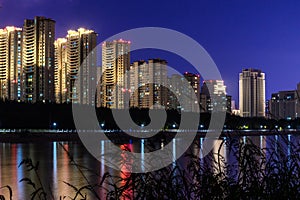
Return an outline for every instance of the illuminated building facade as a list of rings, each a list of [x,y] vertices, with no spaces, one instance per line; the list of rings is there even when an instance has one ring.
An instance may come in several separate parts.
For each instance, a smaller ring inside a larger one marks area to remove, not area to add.
[[[69,83],[67,80],[68,69],[67,60],[67,39],[63,38],[58,38],[55,42],[55,63],[54,76],[55,96],[55,102],[58,103],[65,103],[69,100],[67,92],[68,91]]]
[[[43,17],[36,17],[33,19],[26,19],[23,26],[22,55],[23,83],[23,97],[26,102],[37,102],[54,101],[54,51],[55,29],[55,21],[51,19]]]
[[[187,103],[188,106],[189,104],[188,111],[195,112],[199,110],[200,91],[200,75],[187,72],[185,72],[184,75],[184,77],[188,82],[191,86],[193,90],[194,93],[187,95],[189,96],[186,103]],[[195,100],[194,102],[195,98],[192,97],[192,95],[196,95],[196,102]]]
[[[20,101],[22,96],[22,68],[21,64],[22,60],[21,61],[22,55],[22,29],[10,26],[0,30],[0,96],[2,100],[9,100]]]
[[[265,102],[266,104],[265,97],[265,72],[264,74],[261,70],[255,69],[244,69],[239,75],[239,105],[240,113],[242,117],[265,117]]]
[[[128,77],[125,77],[125,73],[130,67],[130,41],[126,41],[121,39],[119,40],[110,41],[102,43],[102,70],[101,93],[101,106],[110,108],[119,109],[123,109],[126,103],[125,98],[128,82]]]
[[[200,75],[187,72],[185,72],[184,75],[184,77],[192,87],[194,91],[198,101],[199,98],[200,90]]]
[[[207,107],[200,110],[202,110],[208,112],[213,112],[211,111],[220,112],[231,112],[231,96],[227,95],[226,94],[226,87],[223,80],[207,80],[203,82],[201,98],[201,103]],[[205,99],[206,103],[206,106],[204,102],[203,102]]]
[[[97,45],[97,34],[92,30],[88,30],[80,27],[77,31],[73,30],[69,30],[66,38],[67,40],[66,44],[67,52],[67,67],[66,80],[69,88],[65,89],[68,97],[67,101],[69,102],[84,104],[90,104],[94,105],[95,101],[92,97],[95,92],[92,88],[94,88],[93,85],[96,84],[96,52],[92,51]]]

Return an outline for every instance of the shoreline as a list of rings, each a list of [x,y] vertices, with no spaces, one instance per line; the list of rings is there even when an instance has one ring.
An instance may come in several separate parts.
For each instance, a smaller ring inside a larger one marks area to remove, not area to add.
[[[0,143],[19,143],[42,142],[56,142],[63,141],[72,142],[72,141],[76,142],[81,141],[79,136],[77,132],[68,133],[46,132],[42,133],[26,132],[20,132],[18,133],[0,133]],[[300,135],[300,131],[297,130],[293,131],[247,131],[249,132],[241,131],[232,131],[234,132],[223,131],[220,137],[235,137],[240,136],[238,137],[249,136],[263,136],[286,135]],[[112,133],[106,132],[107,137],[114,141],[116,143],[122,143],[127,142],[131,139],[130,137],[120,133],[120,134],[114,132]],[[165,139],[172,138],[176,135],[176,132],[165,131],[161,133],[165,135],[164,137]],[[202,132],[197,132],[196,138],[203,138],[208,134],[204,131],[200,131]],[[103,132],[98,134],[103,134]]]

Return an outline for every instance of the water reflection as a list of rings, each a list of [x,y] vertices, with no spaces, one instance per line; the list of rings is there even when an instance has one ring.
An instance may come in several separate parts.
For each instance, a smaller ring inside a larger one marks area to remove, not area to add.
[[[225,173],[224,170],[224,165],[227,161],[226,150],[226,145],[225,140],[215,140],[213,150],[212,149],[213,158],[212,169],[213,169],[215,173]]]
[[[14,151],[17,150],[17,160],[15,164],[16,168],[21,162],[23,158],[22,159],[23,154],[23,150],[20,146],[20,144],[17,144],[17,147],[16,144],[14,144],[13,147]],[[23,170],[19,167],[17,169],[17,176],[16,180],[21,180],[24,176]],[[24,189],[26,188],[22,187],[22,183],[20,182],[18,182],[18,188],[17,190],[19,195],[20,192],[20,194],[24,193]],[[14,159],[12,159],[12,162],[14,162]],[[15,177],[15,172],[14,174],[13,172],[14,176],[12,177]],[[18,191],[19,188],[22,191]]]
[[[26,144],[0,143],[0,186],[8,185],[13,188],[13,194],[16,199],[28,199],[33,191],[33,187],[23,182],[18,182],[23,178],[28,177],[39,186],[39,181],[37,175],[32,171],[27,171],[24,166],[18,167],[22,160],[30,157],[34,163],[39,162],[39,167],[38,174],[41,180],[41,184],[44,188],[49,196],[53,195],[54,199],[61,197],[69,196],[73,197],[76,193],[74,189],[70,185],[78,188],[90,184],[101,184],[106,172],[121,178],[118,183],[118,187],[124,187],[128,184],[127,180],[130,174],[114,170],[105,166],[105,162],[106,158],[101,157],[99,162],[91,156],[80,142],[55,142],[51,143],[34,143]],[[228,175],[232,172],[226,170],[225,162],[236,166],[238,171],[239,162],[234,155],[242,146],[251,142],[264,151],[256,159],[260,162],[264,157],[267,158],[274,154],[290,156],[294,149],[294,144],[297,144],[299,136],[293,135],[285,135],[283,136],[244,136],[232,138],[223,138],[215,141],[214,147],[208,156],[203,157],[203,152],[201,148],[204,142],[204,138],[196,138],[194,145],[190,148],[191,152],[199,158],[199,166],[208,165],[214,170],[214,173],[222,173]],[[140,156],[142,161],[141,165],[144,166],[144,159],[145,153],[149,152],[153,147],[146,139],[142,139],[140,143],[131,143],[120,145],[120,148],[127,151],[141,152]],[[84,190],[83,194],[102,197],[107,195],[107,191],[113,189],[111,184],[117,179],[110,178],[103,182],[102,187],[98,187],[96,191]],[[175,163],[177,148],[180,148],[180,142],[173,140],[172,153],[173,162],[170,166],[174,168],[176,165],[185,168],[190,161],[189,157],[183,156]],[[125,156],[128,154],[123,154],[123,167],[128,168],[132,163],[132,158]],[[101,155],[105,155],[108,147],[107,141],[100,141],[100,147]],[[133,192],[129,187],[124,193],[128,199],[133,198]],[[1,189],[0,194],[8,195],[7,189]],[[159,142],[155,147],[162,147],[167,144]],[[280,144],[283,148],[278,148]]]

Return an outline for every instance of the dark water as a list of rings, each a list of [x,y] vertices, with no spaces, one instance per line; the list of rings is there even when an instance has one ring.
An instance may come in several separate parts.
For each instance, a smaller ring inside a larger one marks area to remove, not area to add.
[[[23,178],[28,177],[34,182],[37,188],[40,187],[39,178],[49,197],[55,199],[63,198],[65,196],[75,197],[75,190],[64,182],[69,183],[78,188],[85,185],[90,184],[99,183],[104,172],[109,172],[114,175],[125,176],[121,172],[108,168],[104,166],[89,154],[81,142],[48,142],[42,143],[0,143],[0,186],[9,185],[13,191],[13,198],[18,200],[29,199],[31,194],[34,190],[32,186],[20,181]],[[286,145],[284,147],[287,155],[295,146],[287,144],[289,143],[297,145],[300,138],[298,135],[274,136],[255,136],[249,137],[256,145],[262,149],[270,147],[274,147],[274,142],[284,140]],[[217,140],[213,152],[218,152],[225,158],[227,162],[238,162],[230,156],[226,144],[219,148],[223,140]],[[38,175],[33,170],[27,171],[25,165],[18,166],[22,160],[27,158],[32,159],[33,163],[39,162]],[[106,190],[98,188],[96,192],[102,197],[106,195]],[[201,150],[196,146],[191,148],[197,155],[201,156]],[[2,188],[0,193],[8,197],[8,189]],[[178,161],[183,165],[188,162],[187,158],[182,158]],[[239,137],[237,141],[246,141],[247,137]],[[199,138],[196,140],[200,145],[204,140]],[[74,162],[70,162],[72,157]],[[106,185],[107,189],[110,186]],[[74,165],[75,161],[77,165]]]

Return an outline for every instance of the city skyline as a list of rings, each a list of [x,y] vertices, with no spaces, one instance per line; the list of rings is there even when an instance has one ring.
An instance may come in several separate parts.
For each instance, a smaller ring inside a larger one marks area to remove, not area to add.
[[[41,53],[43,54],[45,53],[50,55],[45,57],[50,58],[54,53],[55,47],[57,51],[57,48],[54,44],[58,45],[56,44],[60,41],[61,43],[63,39],[55,37],[56,32],[55,30],[55,26],[56,20],[55,22],[52,18],[40,17],[34,17],[36,18],[33,20],[27,19],[24,22],[23,29],[24,35],[27,35],[25,39],[21,42],[27,49],[27,43],[32,46],[28,46],[29,49],[30,47],[33,51],[35,48],[40,49],[44,49]],[[62,84],[60,83],[59,83],[57,77],[58,75],[56,71],[50,67],[50,68],[46,66],[45,69],[48,69],[43,72],[44,74],[38,76],[36,75],[30,75],[31,72],[28,74],[33,77],[31,79],[35,81],[35,77],[49,77],[49,80],[43,79],[42,82],[49,83],[47,82],[51,83],[51,84],[38,87],[38,81],[34,82],[34,84],[30,85],[30,87],[28,85],[28,80],[24,85],[24,94],[28,96],[28,91],[29,91],[33,90],[29,88],[32,87],[34,91],[39,91],[39,87],[41,87],[41,91],[43,92],[37,92],[37,94],[32,94],[29,92],[30,93],[28,97],[26,97],[26,100],[31,99],[36,99],[32,101],[35,101],[39,99],[44,97],[42,96],[46,96],[46,98],[52,101],[54,100],[54,93],[56,94],[55,97],[56,99],[58,94],[59,95],[56,90],[56,86],[53,85],[52,88],[55,88],[55,90],[46,88],[51,88],[52,83],[53,84]],[[95,38],[99,35],[93,30],[89,30],[82,28],[78,28],[78,31],[70,30],[69,29],[65,38],[67,42],[69,40],[73,40],[72,37],[76,38],[75,39],[72,43],[72,44],[78,40],[78,45],[81,40],[86,40],[87,44],[88,50],[82,53],[86,56],[76,58],[79,60],[74,62],[75,64],[72,69],[69,69],[72,71],[82,63],[84,59],[91,50],[96,47],[97,43],[97,38]],[[71,89],[70,88],[71,93],[75,93],[75,95],[71,95],[70,101],[72,98],[74,102],[84,102],[89,103],[90,101],[90,97],[84,97],[87,99],[83,100],[79,101],[80,95],[79,97],[78,91],[73,92],[73,88],[71,79],[69,82]],[[40,31],[43,35],[45,32],[50,35],[44,38],[48,39],[44,41],[43,42],[41,47],[36,47],[32,44],[39,44],[42,42],[39,42],[39,38],[33,35],[33,29],[37,31]],[[54,59],[47,61],[48,60],[43,60],[43,57],[36,57],[38,58],[33,58],[35,59],[39,62],[44,62],[42,63],[43,67],[45,65],[53,66],[55,65],[50,63],[52,63]],[[11,30],[16,30],[20,31],[20,28],[17,28],[13,26],[7,26],[5,29],[1,29],[3,33],[3,30],[11,33]],[[23,51],[23,55],[24,54],[26,59],[31,56],[32,52]],[[53,48],[49,45],[54,38],[58,38],[53,42]],[[70,43],[67,46],[68,51],[72,51],[70,47]],[[129,63],[128,66],[123,67],[125,71],[129,69]],[[267,100],[272,99],[268,95],[264,101],[265,103],[267,98]],[[24,64],[25,68],[23,69],[27,69],[25,65],[26,65],[26,60],[23,59]],[[89,36],[92,32],[94,34],[93,39]],[[29,70],[25,70],[26,73],[24,73],[26,77],[28,75],[27,71]],[[62,94],[62,87],[60,86],[60,91]],[[52,23],[48,26],[45,26],[46,22],[47,24]],[[35,20],[40,23],[34,23],[34,20]],[[50,76],[54,76],[54,78],[52,79],[51,80]],[[85,47],[80,47],[80,49],[85,49]],[[81,39],[81,35],[85,36]],[[35,43],[32,43],[32,39],[33,39]],[[88,46],[89,43],[93,45]],[[241,94],[240,96],[239,100],[239,102],[241,98]],[[29,42],[25,42],[29,39]],[[36,52],[40,53],[40,50]],[[95,75],[96,73],[96,69],[94,74]],[[73,48],[78,48],[77,46]],[[46,90],[49,94],[45,92]],[[47,29],[44,27],[48,27]],[[31,61],[31,57],[29,60]],[[11,87],[9,86],[9,88],[13,88]],[[69,102],[68,100],[65,102]],[[102,43],[105,44],[106,42]],[[56,59],[55,62],[57,62]],[[38,24],[40,25],[35,25]],[[74,57],[73,60],[75,59]],[[46,71],[49,70],[48,72]],[[18,80],[13,80],[16,81]],[[6,95],[1,95],[4,96]]]
[[[36,15],[42,15],[54,18],[57,22],[57,37],[64,37],[67,30],[83,26],[95,30],[99,33],[99,42],[114,34],[132,28],[148,26],[159,26],[176,30],[189,35],[206,48],[218,66],[225,82],[228,87],[228,92],[236,101],[238,97],[238,84],[236,80],[239,74],[234,74],[244,68],[259,68],[266,72],[266,95],[269,99],[272,93],[281,90],[292,90],[299,81],[298,74],[300,62],[298,58],[300,43],[299,37],[300,33],[298,24],[300,3],[296,1],[284,2],[241,2],[237,1],[223,2],[208,1],[210,2],[199,1],[189,2],[175,1],[171,3],[165,2],[149,2],[143,5],[143,9],[135,9],[139,7],[140,3],[136,1],[124,2],[101,2],[91,0],[82,5],[78,0],[68,1],[35,1],[30,3],[26,1],[18,2],[4,0],[0,11],[1,27],[11,24],[22,25],[23,18],[31,18]],[[187,68],[191,67],[188,63],[170,54],[159,56],[169,61],[170,66],[180,68]],[[132,60],[147,59],[156,53],[142,54],[137,52],[136,59]],[[115,8],[116,13],[123,14],[121,22],[119,15],[111,15],[110,8]],[[134,8],[135,12],[128,12]],[[287,78],[282,78],[283,73]],[[14,11],[12,16],[10,11]],[[194,71],[186,69],[184,71]]]
[[[172,74],[169,78],[167,71],[167,61],[160,58],[136,61],[130,64],[130,42],[122,39],[102,42],[102,67],[97,67],[97,33],[93,30],[81,28],[74,30],[68,30],[66,37],[55,39],[55,20],[45,17],[37,16],[32,19],[25,19],[23,28],[9,27],[0,30],[1,52],[0,68],[3,75],[1,85],[1,99],[6,100],[15,100],[34,103],[39,102],[73,103],[90,104],[104,107],[122,109],[128,107],[153,108],[159,105],[188,112],[197,112],[202,105],[202,112],[217,110],[222,111],[228,111],[228,101],[221,104],[210,100],[222,94],[226,95],[226,87],[223,80],[214,81],[210,80],[208,85],[212,94],[206,89],[206,94],[200,94],[200,75],[187,72],[181,75]],[[95,82],[97,73],[97,79],[101,79],[96,97],[97,103],[92,99],[94,91],[92,86]],[[20,85],[18,98],[9,95],[12,87]],[[130,102],[124,97],[131,92]],[[200,102],[200,95],[205,101]],[[184,100],[179,103],[178,98]],[[125,73],[130,69],[129,75]]]

